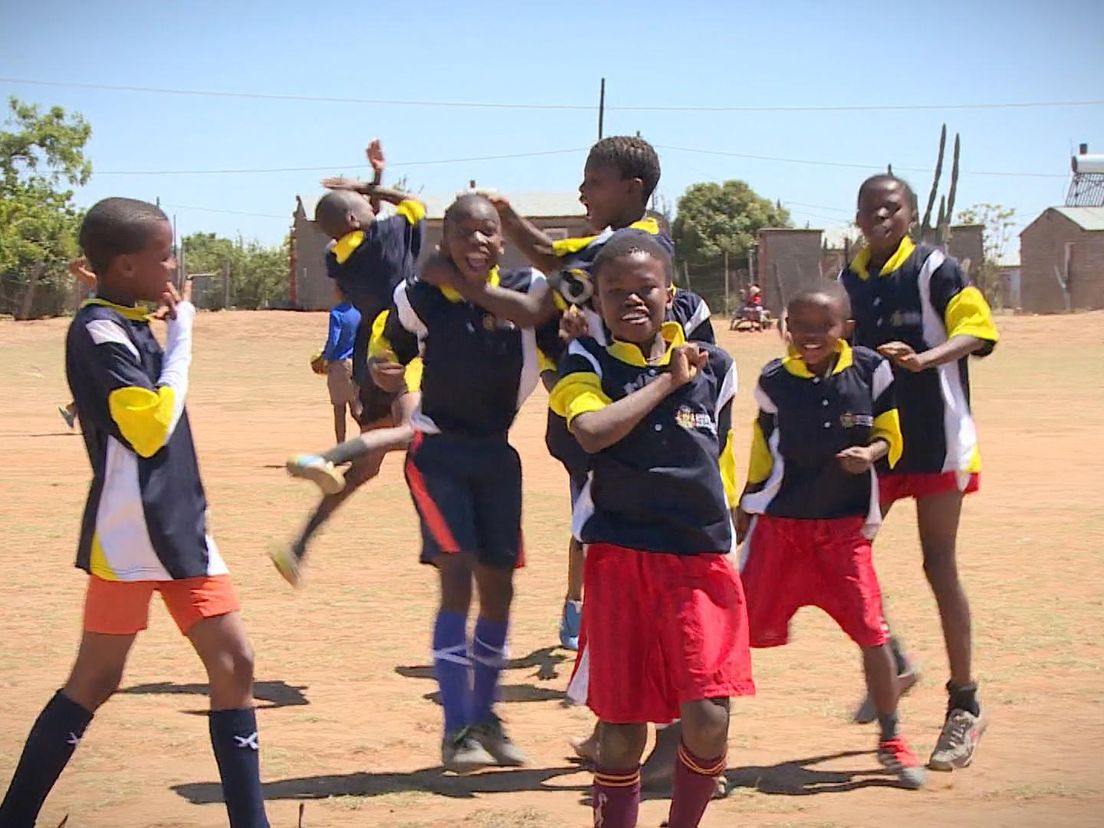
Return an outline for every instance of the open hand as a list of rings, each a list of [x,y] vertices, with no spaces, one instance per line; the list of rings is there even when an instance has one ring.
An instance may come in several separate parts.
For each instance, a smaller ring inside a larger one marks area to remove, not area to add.
[[[898,366],[913,372],[917,372],[927,369],[923,354],[919,354],[908,344],[898,341],[893,341],[882,345],[877,348],[878,352]]]
[[[836,458],[846,472],[857,475],[867,472],[874,463],[874,455],[872,449],[868,446],[852,446],[837,453]]]
[[[86,257],[80,257],[70,261],[67,267],[69,274],[90,289],[94,289],[98,280],[92,271]]]
[[[706,363],[708,359],[708,353],[693,343],[687,343],[673,349],[670,362],[670,372],[677,388],[689,383]]]
[[[382,173],[386,166],[386,161],[381,142],[379,138],[374,138],[370,143],[366,150],[366,156],[374,172]]]

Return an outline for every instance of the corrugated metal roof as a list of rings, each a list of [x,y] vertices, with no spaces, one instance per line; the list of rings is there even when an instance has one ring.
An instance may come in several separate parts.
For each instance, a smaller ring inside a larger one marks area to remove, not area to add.
[[[523,216],[533,218],[560,217],[580,217],[585,215],[585,210],[579,201],[578,192],[520,192],[507,194],[514,209]],[[426,204],[428,219],[442,219],[448,206],[454,201],[456,197],[467,190],[451,194],[413,194]],[[297,196],[308,219],[313,219],[315,206],[321,194],[310,196]],[[394,210],[388,205],[384,205],[385,210]]]
[[[1083,229],[1090,231],[1097,231],[1104,230],[1104,207],[1068,207],[1063,206],[1051,208],[1063,215]]]

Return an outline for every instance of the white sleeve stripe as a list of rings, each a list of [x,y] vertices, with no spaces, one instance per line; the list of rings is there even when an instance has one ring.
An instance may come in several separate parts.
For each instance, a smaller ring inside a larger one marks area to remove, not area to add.
[[[738,384],[737,371],[735,361],[733,361],[730,366],[722,382],[718,395],[715,411],[715,418],[719,417],[721,411],[725,405],[732,401],[736,393]]]
[[[527,288],[527,294],[535,294],[539,292],[541,296],[547,289],[547,283],[546,278],[543,273],[535,268],[530,268],[531,271],[529,284]]]
[[[691,317],[689,318],[684,326],[684,332],[688,337],[707,320],[711,317],[711,312],[705,300],[701,300]]]
[[[778,410],[776,405],[758,383],[755,388],[753,396],[760,410],[769,414],[777,414]]]
[[[405,282],[398,285],[393,296],[395,306],[399,321],[406,330],[416,335],[419,340],[424,340],[428,334],[428,330],[411,305]]]
[[[123,328],[117,323],[109,319],[95,319],[86,323],[86,329],[95,344],[100,345],[108,343],[113,343],[121,345],[127,349],[134,357],[140,361],[140,355]]]
[[[577,341],[573,340],[569,345],[568,350],[568,354],[582,357],[590,363],[595,372],[601,379],[602,375],[602,370],[597,359],[590,353]]]
[[[872,379],[872,393],[875,400],[879,399],[891,385],[893,381],[893,372],[888,361],[882,360],[875,370]]]

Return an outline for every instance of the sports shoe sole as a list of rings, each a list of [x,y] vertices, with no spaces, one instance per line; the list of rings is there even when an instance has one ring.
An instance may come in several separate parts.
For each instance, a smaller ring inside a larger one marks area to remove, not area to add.
[[[341,492],[345,487],[344,479],[320,464],[300,464],[295,457],[286,461],[286,468],[289,475],[295,478],[307,480],[314,483],[326,495],[332,495]]]
[[[297,588],[302,585],[302,561],[289,548],[280,548],[270,552],[269,555],[280,575],[292,586]]]
[[[493,756],[484,750],[480,751],[473,751],[464,757],[455,757],[443,762],[444,769],[458,775],[468,775],[492,766],[496,764]]]

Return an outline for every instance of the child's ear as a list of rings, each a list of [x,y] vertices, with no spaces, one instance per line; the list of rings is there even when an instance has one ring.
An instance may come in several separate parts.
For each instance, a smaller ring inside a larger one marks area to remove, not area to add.
[[[351,211],[347,212],[345,217],[346,225],[354,230],[362,229],[362,224],[359,218]]]
[[[844,322],[842,338],[849,340],[852,338],[855,326],[855,322],[853,319],[849,319]]]

